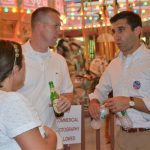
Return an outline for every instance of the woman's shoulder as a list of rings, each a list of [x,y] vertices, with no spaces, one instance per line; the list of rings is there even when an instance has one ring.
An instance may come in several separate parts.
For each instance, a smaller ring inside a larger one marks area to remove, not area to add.
[[[21,107],[27,107],[25,106],[29,105],[27,100],[24,96],[17,92],[1,92],[0,95],[0,101],[1,111],[2,109],[7,110],[5,109],[10,107],[12,108]]]

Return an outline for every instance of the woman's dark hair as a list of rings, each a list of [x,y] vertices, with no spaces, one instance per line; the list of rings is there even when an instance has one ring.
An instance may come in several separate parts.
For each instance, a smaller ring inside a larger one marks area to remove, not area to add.
[[[22,60],[23,58],[21,45],[19,43],[11,41],[4,40],[0,40],[0,87],[2,87],[1,82],[3,82],[9,75],[12,71],[15,64],[16,65],[19,67],[20,70],[22,67]]]
[[[117,21],[121,19],[126,19],[128,24],[129,24],[132,30],[133,30],[137,27],[139,26],[142,27],[142,24],[141,17],[137,14],[131,11],[123,11],[119,13],[112,17],[110,20],[111,23],[115,23]]]

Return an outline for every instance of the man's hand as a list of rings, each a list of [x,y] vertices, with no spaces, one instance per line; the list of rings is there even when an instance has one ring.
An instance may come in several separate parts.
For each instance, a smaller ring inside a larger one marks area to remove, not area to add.
[[[68,112],[66,111],[70,110],[71,106],[71,101],[67,98],[69,97],[61,95],[59,98],[58,102],[57,103],[57,107],[60,112]]]
[[[129,97],[121,96],[116,96],[118,97],[109,98],[105,101],[105,105],[109,110],[113,112],[117,112],[125,110],[128,108],[129,108],[129,101],[130,101]]]
[[[100,105],[96,99],[94,99],[90,101],[89,110],[89,112],[92,118],[97,119],[101,118],[100,117]]]

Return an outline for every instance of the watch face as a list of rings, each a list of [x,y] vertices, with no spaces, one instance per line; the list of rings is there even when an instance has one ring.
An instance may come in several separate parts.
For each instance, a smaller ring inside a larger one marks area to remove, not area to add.
[[[135,102],[133,101],[129,101],[129,105],[132,107],[135,106]]]

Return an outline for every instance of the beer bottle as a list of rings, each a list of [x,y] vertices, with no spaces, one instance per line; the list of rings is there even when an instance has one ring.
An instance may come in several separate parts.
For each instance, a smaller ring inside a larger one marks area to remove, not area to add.
[[[59,95],[56,91],[54,86],[53,81],[50,81],[49,83],[50,93],[50,97],[51,103],[53,107],[54,113],[57,118],[60,117],[64,116],[64,113],[59,111],[57,108],[57,104],[59,97]]]
[[[125,111],[117,112],[116,114],[119,121],[122,127],[126,129],[129,129],[133,127],[133,123],[129,116],[128,115],[126,109]]]
[[[97,129],[96,130],[101,128],[101,121],[105,119],[109,113],[108,107],[107,109],[105,106],[106,105],[101,105],[100,108],[100,115],[99,119],[95,120],[94,118],[91,122],[91,126],[93,129]]]

